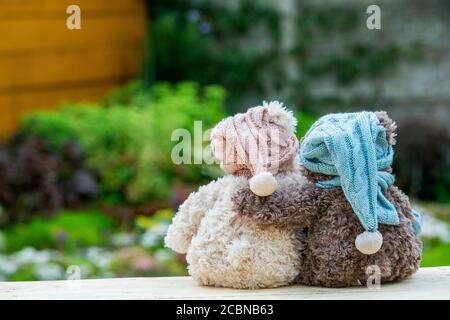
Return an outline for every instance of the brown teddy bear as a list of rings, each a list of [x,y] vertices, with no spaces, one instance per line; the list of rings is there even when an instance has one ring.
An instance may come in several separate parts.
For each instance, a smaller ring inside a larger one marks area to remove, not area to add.
[[[401,280],[413,274],[419,267],[422,245],[415,235],[420,232],[421,222],[420,214],[412,210],[408,197],[393,184],[394,180],[391,170],[396,125],[385,112],[362,112],[358,113],[332,114],[323,117],[314,124],[301,141],[300,156],[302,170],[309,183],[292,185],[287,188],[280,186],[271,196],[259,197],[246,188],[237,191],[233,197],[235,209],[239,216],[254,219],[263,228],[269,225],[274,225],[282,229],[296,227],[306,234],[306,247],[300,253],[300,268],[298,278],[300,284],[330,287],[344,287],[367,283],[369,276],[378,271],[381,282]]]

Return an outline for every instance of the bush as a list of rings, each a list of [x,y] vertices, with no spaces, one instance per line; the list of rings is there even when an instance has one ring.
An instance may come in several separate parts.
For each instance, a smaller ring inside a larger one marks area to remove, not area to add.
[[[106,95],[103,100],[103,104],[106,106],[123,105],[131,105],[135,106],[140,107],[146,106],[151,98],[151,94],[143,81],[139,80],[134,80],[114,90]]]
[[[213,83],[222,85],[228,89],[232,100],[239,99],[251,92],[255,91],[261,94],[267,86],[283,86],[284,76],[281,63],[281,16],[279,10],[265,3],[249,0],[238,1],[232,5],[228,3],[217,1],[153,0],[149,4],[149,15],[151,23],[148,41],[153,45],[149,50],[147,77],[151,80],[176,82],[189,80],[205,85]],[[263,34],[264,41],[260,42],[259,34]]]
[[[18,224],[11,226],[9,230],[0,231],[0,281],[10,281],[53,280],[66,279],[67,275],[66,271],[71,266],[75,265],[81,269],[82,278],[99,278],[121,276],[133,277],[138,276],[153,276],[186,275],[186,266],[184,255],[177,254],[164,246],[163,239],[174,213],[172,209],[158,210],[152,217],[140,216],[135,219],[133,226],[130,230],[118,229],[116,224],[101,212],[93,211],[67,211],[61,212],[52,219],[34,218],[27,224]]]
[[[72,207],[78,205],[81,201],[94,198],[98,193],[98,188],[93,176],[83,166],[83,154],[77,144],[68,140],[57,147],[57,154],[51,153],[44,140],[34,136],[22,137],[18,136],[7,145],[0,147],[0,204],[0,222],[4,223],[16,221],[27,221],[34,212],[38,211],[50,214],[66,206]]]
[[[109,97],[107,108],[103,105],[75,105],[67,106],[56,112],[43,112],[29,116],[24,120],[22,132],[27,135],[37,135],[46,141],[55,152],[67,141],[76,140],[86,152],[86,166],[97,174],[103,195],[116,201],[137,204],[152,200],[167,199],[174,184],[185,184],[200,183],[219,173],[210,166],[200,165],[175,165],[171,159],[171,150],[176,143],[170,140],[174,129],[185,128],[192,134],[194,130],[194,121],[202,121],[203,131],[211,127],[225,116],[224,106],[225,92],[220,87],[208,86],[201,90],[194,83],[182,83],[176,86],[165,84],[158,84],[148,93],[146,102],[140,101],[139,105],[123,105],[119,103],[132,101],[126,91]],[[134,86],[130,90],[137,90]]]
[[[295,115],[298,121],[297,128],[297,137],[300,139],[304,136],[309,129],[317,119],[317,117],[309,114],[305,113],[296,112]]]
[[[35,217],[27,224],[17,224],[12,226],[4,232],[5,242],[5,251],[10,252],[18,251],[26,247],[33,247],[37,249],[46,249],[50,248],[57,249],[62,249],[66,251],[72,251],[75,247],[96,246],[104,245],[106,241],[104,234],[113,228],[115,222],[102,213],[94,211],[90,212],[64,211],[49,219],[41,217]]]
[[[396,149],[396,158],[394,163],[396,166],[397,181],[399,185],[404,191],[412,196],[418,197],[425,200],[448,202],[450,199],[450,176],[449,172],[450,162],[449,154],[450,146],[450,135],[448,131],[445,127],[439,127],[429,119],[413,118],[409,118],[398,122],[398,130],[399,134]]]
[[[360,13],[365,11],[367,6],[363,3],[343,1],[292,1],[288,12],[274,1],[154,0],[147,0],[150,23],[145,74],[150,81],[166,81],[175,82],[189,80],[204,84],[220,84],[230,92],[229,105],[231,111],[241,110],[245,103],[256,96],[275,97],[297,107],[297,110],[320,114],[327,110],[342,111],[358,105],[376,105],[383,104],[382,88],[379,84],[384,77],[399,71],[399,63],[416,63],[424,56],[423,51],[416,43],[405,42],[400,44],[387,38],[380,42],[377,33],[367,33],[363,39],[360,34],[361,26],[365,25],[365,17]],[[370,91],[360,90],[361,81],[370,87]],[[325,82],[330,87],[325,91],[321,89]],[[290,21],[288,29],[282,23],[286,21]]]
[[[449,256],[450,248],[450,242],[445,244],[439,244],[427,250],[424,249],[423,256],[421,262],[421,267],[444,266],[450,265],[450,254]]]

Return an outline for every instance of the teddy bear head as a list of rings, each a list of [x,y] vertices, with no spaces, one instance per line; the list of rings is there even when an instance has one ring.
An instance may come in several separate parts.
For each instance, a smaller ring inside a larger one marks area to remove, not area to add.
[[[246,113],[241,113],[225,118],[211,132],[211,145],[214,156],[220,160],[222,168],[227,174],[248,176],[250,188],[258,196],[266,196],[271,194],[276,190],[277,182],[273,175],[293,170],[297,163],[296,159],[298,148],[298,141],[295,135],[297,121],[291,111],[287,109],[279,101],[274,101],[248,109]]]
[[[302,139],[299,154],[302,165],[301,170],[306,178],[311,181],[319,188],[331,188],[340,187],[353,209],[365,231],[357,236],[355,243],[358,250],[365,254],[374,254],[381,248],[383,241],[382,236],[378,229],[378,223],[391,224],[399,224],[399,219],[395,207],[385,197],[383,193],[393,184],[395,179],[392,174],[393,148],[396,125],[388,116],[386,112],[370,112],[365,111],[354,113],[340,113],[325,115],[314,123]]]
[[[396,144],[397,128],[396,124],[389,116],[386,111],[378,111],[374,112],[380,123],[384,127],[386,131],[386,139],[388,143],[392,146]],[[299,168],[302,173],[308,181],[315,183],[326,180],[330,179],[331,175],[324,174],[319,172],[315,172],[307,169],[304,165],[300,164]],[[383,169],[388,172],[392,172],[392,168],[391,167]],[[300,138],[300,145],[301,145],[305,137]]]

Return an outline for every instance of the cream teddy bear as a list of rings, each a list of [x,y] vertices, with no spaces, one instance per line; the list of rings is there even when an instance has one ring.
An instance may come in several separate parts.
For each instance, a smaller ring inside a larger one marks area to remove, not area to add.
[[[301,237],[294,229],[271,226],[264,227],[249,217],[238,216],[233,208],[232,196],[238,191],[249,185],[252,192],[260,196],[267,196],[274,192],[277,186],[288,189],[290,185],[297,185],[306,181],[295,165],[298,146],[298,141],[295,136],[296,120],[291,111],[285,109],[281,103],[271,102],[250,109],[245,113],[226,118],[213,129],[211,136],[211,145],[214,156],[221,161],[221,167],[228,175],[199,188],[197,192],[192,193],[180,207],[172,222],[165,239],[166,246],[180,253],[187,253],[186,258],[190,275],[201,285],[240,288],[266,288],[282,286],[294,282],[299,273],[299,251],[302,246]]]

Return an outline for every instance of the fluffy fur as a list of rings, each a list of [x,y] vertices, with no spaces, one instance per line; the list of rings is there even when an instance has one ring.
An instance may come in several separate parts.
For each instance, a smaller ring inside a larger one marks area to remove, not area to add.
[[[270,197],[260,197],[256,196],[246,188],[235,193],[233,200],[240,215],[254,219],[262,226],[276,226],[280,228],[284,228],[296,226],[306,233],[306,248],[301,254],[298,282],[307,285],[316,285],[328,287],[343,287],[361,284],[365,284],[367,277],[366,270],[369,265],[377,265],[381,271],[381,281],[385,282],[399,280],[407,277],[415,272],[419,265],[421,253],[421,242],[414,236],[411,223],[412,219],[411,210],[408,198],[396,187],[391,187],[385,196],[396,206],[400,219],[400,225],[380,225],[379,230],[382,234],[384,239],[382,248],[374,255],[364,255],[357,250],[354,244],[355,237],[364,231],[341,189],[320,189],[311,184],[294,184],[287,187],[278,188]]]
[[[196,193],[191,194],[175,216],[165,239],[165,245],[180,253],[187,253],[188,271],[198,283],[202,285],[252,289],[282,286],[292,283],[298,276],[300,268],[300,252],[303,248],[300,241],[304,236],[302,232],[290,227],[280,228],[274,225],[262,226],[251,218],[242,216],[238,220],[231,197],[240,189],[248,189],[248,178],[244,176],[233,176],[229,175],[200,188]],[[305,181],[301,173],[289,173],[276,175],[279,187],[287,188],[291,185],[301,185]]]
[[[266,139],[270,146],[271,135],[267,135],[267,130],[276,127],[281,128],[281,142],[285,143],[278,153],[269,148],[264,149],[262,144],[260,152],[265,153],[270,160],[265,170],[277,163],[277,172],[271,172],[269,176],[273,179],[273,186],[288,186],[292,184],[302,184],[305,180],[294,163],[298,142],[294,134],[296,121],[292,113],[277,102],[272,102],[261,107],[250,108],[246,113],[227,118],[216,126],[213,131],[211,144],[215,155],[223,162],[227,160],[224,170],[231,174],[200,188],[196,193],[191,194],[176,214],[165,238],[165,245],[180,253],[187,253],[188,272],[202,285],[242,288],[266,288],[287,285],[293,282],[298,276],[301,252],[304,248],[301,242],[306,234],[291,227],[278,228],[274,225],[261,226],[251,218],[241,216],[238,220],[231,197],[238,190],[249,186],[249,180],[260,168],[260,163],[248,156],[251,145],[236,142],[252,136],[257,132],[262,134],[258,139]],[[231,151],[239,153],[239,157],[225,159],[222,146],[231,147]],[[232,160],[247,159],[248,163],[237,163]],[[261,194],[268,194],[266,190],[260,190]]]
[[[300,267],[297,281],[301,284],[331,287],[344,287],[366,283],[368,276],[366,269],[374,264],[380,268],[382,282],[401,280],[413,274],[419,267],[421,255],[421,242],[415,237],[412,226],[413,217],[408,197],[395,186],[390,187],[385,194],[387,198],[396,208],[400,221],[400,225],[379,225],[379,230],[383,236],[383,245],[377,253],[370,255],[363,254],[357,250],[354,243],[356,236],[364,230],[341,188],[322,189],[315,186],[316,181],[330,179],[326,175],[310,172],[303,167],[302,170],[309,183],[298,183],[294,181],[289,185],[280,186],[270,197],[257,197],[246,186],[235,193],[232,200],[240,217],[251,218],[263,227],[274,226],[281,229],[297,227],[304,240],[305,244],[300,251]],[[394,144],[395,123],[381,111],[378,115],[381,123],[386,127],[388,138]]]
[[[294,116],[292,111],[283,106],[283,102],[275,101],[268,102],[264,101],[263,103],[263,107],[267,107],[271,121],[279,125],[287,130],[292,133],[295,133],[297,124],[297,120]]]
[[[387,112],[383,111],[377,111],[375,113],[378,118],[380,122],[386,129],[386,133],[388,142],[393,146],[396,142],[395,138],[396,136],[396,132],[397,126],[395,122],[388,116]]]

